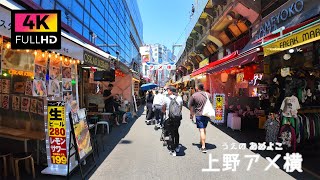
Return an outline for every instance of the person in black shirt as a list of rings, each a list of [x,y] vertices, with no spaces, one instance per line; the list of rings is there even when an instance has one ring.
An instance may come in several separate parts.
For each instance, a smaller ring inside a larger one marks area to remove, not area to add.
[[[104,90],[103,94],[105,106],[105,112],[112,113],[114,113],[115,112],[114,107],[114,101],[113,94],[111,93],[113,86],[112,84],[109,84],[107,88],[107,89]],[[120,125],[116,119],[116,125]]]
[[[148,94],[146,98],[147,108],[146,119],[147,121],[152,120],[154,115],[153,112],[153,102],[154,96],[152,91],[150,90],[149,89]]]

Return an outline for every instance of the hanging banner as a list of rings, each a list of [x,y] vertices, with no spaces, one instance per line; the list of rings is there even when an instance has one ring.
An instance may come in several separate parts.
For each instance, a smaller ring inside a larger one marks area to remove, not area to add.
[[[264,56],[267,56],[275,53],[293,48],[299,46],[315,41],[320,40],[320,24],[318,24],[299,32],[287,37],[276,41],[267,45],[263,46],[264,54]]]
[[[215,113],[216,117],[215,115],[215,120],[212,121],[215,123],[224,123],[225,104],[225,94],[214,94],[214,105]]]
[[[67,164],[67,151],[66,130],[66,118],[65,116],[66,112],[65,107],[65,103],[61,101],[49,101],[48,104],[48,132],[49,142],[50,154],[51,164],[59,164],[63,165]]]

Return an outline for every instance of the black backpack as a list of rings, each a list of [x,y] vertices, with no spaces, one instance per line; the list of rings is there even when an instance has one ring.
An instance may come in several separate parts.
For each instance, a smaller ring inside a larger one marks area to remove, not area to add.
[[[177,97],[173,98],[174,99],[170,98],[171,102],[170,100],[169,109],[169,119],[173,121],[180,121],[182,118],[182,109],[178,102],[176,100]]]

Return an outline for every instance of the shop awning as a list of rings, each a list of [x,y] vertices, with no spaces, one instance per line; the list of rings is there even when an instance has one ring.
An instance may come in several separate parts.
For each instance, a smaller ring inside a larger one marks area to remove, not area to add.
[[[192,73],[191,76],[195,76],[205,72],[207,72],[207,70],[216,66],[225,62],[238,56],[238,51],[234,51],[234,52],[216,61],[209,63],[208,65],[201,68],[200,68]]]
[[[212,68],[216,66],[226,62],[227,61],[232,59],[238,56],[238,51],[234,51],[234,52],[224,57],[223,58],[213,62],[208,65],[208,69]]]
[[[207,71],[208,73],[212,73],[221,71],[235,67],[244,65],[258,60],[258,52],[254,49],[255,50],[247,51],[249,52],[239,54],[238,56],[225,62],[218,65],[214,67]]]

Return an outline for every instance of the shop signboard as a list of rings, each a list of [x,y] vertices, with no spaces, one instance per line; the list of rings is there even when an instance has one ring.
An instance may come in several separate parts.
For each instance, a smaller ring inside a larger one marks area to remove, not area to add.
[[[212,121],[215,123],[224,123],[225,104],[225,94],[214,94],[214,103],[215,115],[216,115],[214,120]]]
[[[238,73],[236,76],[236,83],[240,83],[244,81],[244,73]]]
[[[0,29],[1,35],[8,37],[11,37],[11,12],[3,7],[1,5],[0,7]]]
[[[90,138],[90,134],[86,118],[86,114],[85,109],[81,109],[72,117],[72,121],[73,129],[75,134],[76,144],[77,142],[78,151],[80,159],[82,159],[92,151],[92,148]]]
[[[66,115],[64,102],[60,102],[56,101],[57,102],[48,102],[48,133],[49,139],[50,153],[51,163],[54,164],[67,164],[67,160],[66,131],[66,122],[65,115]]]
[[[109,62],[107,62],[107,60],[92,53],[85,50],[84,49],[83,57],[84,63],[91,66],[97,67],[102,69],[107,70],[111,67],[110,66]]]
[[[46,130],[46,146],[47,152],[46,150],[48,156],[47,161],[48,167],[41,171],[41,173],[46,174],[56,175],[67,176],[67,172],[68,164],[69,163],[71,167],[69,172],[75,168],[77,164],[74,157],[70,158],[70,162],[68,162],[68,158],[70,137],[70,127],[69,118],[67,115],[68,110],[65,101],[48,101],[47,104],[44,109],[48,111],[44,112],[47,113],[47,120],[45,124]]]
[[[310,18],[315,16],[320,13],[320,5],[318,0],[288,0],[287,2],[274,11],[268,15],[264,17],[260,24],[254,29],[252,34],[255,40],[263,37],[269,34],[283,26],[286,28],[289,27],[293,26]]]
[[[199,63],[199,68],[201,68],[209,64],[209,59],[207,58],[205,59]]]
[[[320,24],[317,24],[313,26],[296,33],[291,35],[287,37],[276,41],[271,43],[264,46],[263,47],[264,52],[264,56],[268,56],[275,53],[286,50],[296,47],[315,41],[320,40]]]

